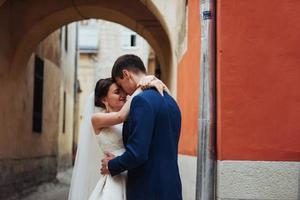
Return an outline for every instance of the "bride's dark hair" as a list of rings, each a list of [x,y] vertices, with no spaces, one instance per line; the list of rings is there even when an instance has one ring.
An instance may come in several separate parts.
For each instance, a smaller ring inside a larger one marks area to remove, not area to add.
[[[106,109],[105,104],[102,103],[102,99],[107,96],[108,92],[110,87],[114,82],[112,78],[105,78],[107,79],[102,79],[98,80],[95,87],[94,96],[94,103],[96,107],[100,107]]]

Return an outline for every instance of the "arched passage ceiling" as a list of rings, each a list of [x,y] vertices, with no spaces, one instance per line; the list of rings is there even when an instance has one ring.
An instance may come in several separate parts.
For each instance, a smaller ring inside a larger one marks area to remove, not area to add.
[[[168,75],[170,70],[171,62],[171,46],[165,23],[159,12],[151,1],[133,0],[57,0],[23,0],[21,1],[15,0],[5,2],[5,4],[9,3],[11,15],[11,27],[12,59],[12,67],[15,68],[26,65],[31,54],[35,49],[39,42],[48,36],[48,35],[62,26],[75,21],[91,18],[97,18],[107,20],[121,24],[135,31],[145,38],[153,48],[157,55],[162,67],[162,79],[167,83],[169,83]],[[0,4],[5,1],[2,0]]]
[[[0,6],[2,6],[2,4],[7,0],[0,0]]]

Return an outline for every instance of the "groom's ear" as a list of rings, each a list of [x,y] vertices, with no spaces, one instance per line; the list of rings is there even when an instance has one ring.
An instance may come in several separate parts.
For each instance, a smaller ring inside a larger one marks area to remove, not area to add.
[[[122,70],[123,78],[124,79],[130,79],[131,75],[129,71],[125,69]]]

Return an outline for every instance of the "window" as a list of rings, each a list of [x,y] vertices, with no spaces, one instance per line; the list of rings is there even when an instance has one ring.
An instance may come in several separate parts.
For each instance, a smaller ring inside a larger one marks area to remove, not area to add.
[[[44,61],[40,58],[37,56],[35,56],[34,71],[34,82],[33,101],[33,131],[38,133],[42,133],[42,128],[43,110],[43,90],[44,70]]]
[[[89,24],[89,20],[83,20],[79,22],[81,26],[88,26]]]
[[[65,26],[65,33],[64,44],[65,50],[67,53],[68,49],[68,26]]]
[[[99,31],[100,24],[95,20],[84,20],[86,21],[81,21],[79,26],[78,29],[78,46],[80,53],[97,54],[99,50],[99,42],[100,38]]]
[[[126,49],[137,48],[137,33],[126,28],[125,30],[125,27],[122,31],[122,47]]]
[[[64,90],[63,101],[63,125],[62,130],[63,128],[62,132],[65,133],[66,121],[66,93]]]
[[[136,46],[136,35],[135,34],[131,34],[130,37],[130,41],[131,39],[130,43],[131,45],[129,46],[134,47]]]

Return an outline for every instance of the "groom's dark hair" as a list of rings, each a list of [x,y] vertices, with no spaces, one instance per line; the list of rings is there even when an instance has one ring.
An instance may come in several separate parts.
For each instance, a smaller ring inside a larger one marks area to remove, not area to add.
[[[138,56],[131,54],[126,54],[124,55],[119,57],[115,62],[112,69],[112,79],[115,81],[116,78],[120,78],[123,79],[123,75],[122,71],[125,69],[126,69],[135,73],[142,73],[146,74],[146,69],[143,62],[142,61]]]

